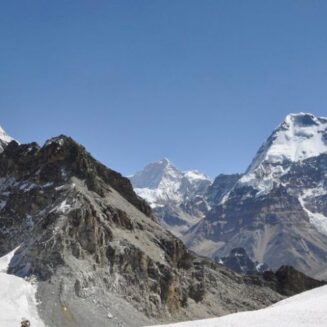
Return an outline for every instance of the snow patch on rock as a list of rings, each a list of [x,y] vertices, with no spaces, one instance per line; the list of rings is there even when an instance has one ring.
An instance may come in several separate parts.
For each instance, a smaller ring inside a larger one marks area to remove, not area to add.
[[[135,191],[139,196],[143,198],[154,208],[163,206],[165,202],[169,201],[179,205],[188,195],[187,193],[189,188],[195,189],[204,182],[210,184],[211,182],[209,178],[203,174],[195,170],[189,171],[179,171],[168,159],[164,158],[162,160],[149,164],[141,171],[130,177],[132,183]],[[190,188],[184,187],[186,183]]]
[[[311,224],[321,233],[325,235],[327,235],[327,217],[325,216],[321,213],[316,212],[312,212],[308,209],[306,207],[305,202],[306,198],[313,194],[317,193],[320,194],[324,192],[320,191],[319,193],[319,190],[315,192],[315,190],[310,189],[305,191],[304,191],[302,195],[298,198],[301,205],[304,211],[308,214]]]
[[[280,180],[283,175],[287,174],[290,165],[295,162],[300,162],[309,158],[319,156],[320,154],[327,153],[327,118],[321,117],[317,117],[308,113],[299,113],[297,114],[289,114],[261,147],[244,175],[239,181],[236,187],[249,186],[257,190],[257,196],[267,194],[271,191],[273,187],[280,184]]]

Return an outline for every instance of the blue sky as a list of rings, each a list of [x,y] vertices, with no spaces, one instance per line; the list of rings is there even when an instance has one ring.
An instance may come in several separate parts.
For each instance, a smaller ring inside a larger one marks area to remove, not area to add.
[[[269,0],[265,1],[221,0],[71,0],[41,1],[33,0],[12,0],[0,2],[0,124],[13,136],[22,142],[37,141],[42,144],[47,138],[63,133],[71,136],[84,145],[97,158],[113,169],[128,174],[140,169],[149,162],[168,156],[181,169],[197,168],[212,177],[220,173],[241,172],[247,167],[259,146],[288,112],[309,112],[327,117],[327,1],[311,0]]]

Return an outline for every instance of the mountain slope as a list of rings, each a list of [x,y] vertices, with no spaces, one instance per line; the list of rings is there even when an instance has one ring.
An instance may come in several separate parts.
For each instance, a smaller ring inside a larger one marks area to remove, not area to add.
[[[226,196],[235,185],[241,177],[243,175],[239,174],[232,174],[228,175],[224,174],[221,174],[217,176],[212,184],[208,189],[206,196],[207,200],[211,206],[215,205],[223,200],[224,196]]]
[[[230,254],[228,256],[219,258],[217,257],[215,260],[236,272],[242,274],[251,275],[265,272],[270,269],[266,264],[262,263],[254,262],[251,260],[246,252],[243,248],[236,248],[231,250]]]
[[[200,254],[211,256],[226,256],[233,248],[243,247],[250,256],[252,260],[266,263],[274,269],[284,264],[291,265],[308,274],[320,278],[327,277],[325,266],[327,262],[327,162],[327,119],[316,117],[310,114],[301,113],[288,115],[285,120],[272,134],[260,149],[245,174],[240,178],[229,192],[216,204],[203,220],[191,228],[184,238],[187,244]]]
[[[262,310],[237,313],[218,318],[186,322],[182,323],[166,325],[161,326],[174,327],[217,327],[221,326],[228,327],[273,327],[277,326],[284,327],[321,327],[325,326],[327,318],[327,314],[325,309],[325,305],[327,301],[327,285],[314,290],[308,291],[279,302],[274,305]]]
[[[0,211],[0,256],[4,255],[17,248],[9,264],[8,273],[25,278],[36,277],[38,308],[40,316],[45,324],[53,327],[90,326],[137,326],[159,322],[209,317],[242,310],[254,309],[268,305],[283,298],[259,279],[243,277],[206,259],[198,257],[186,249],[183,243],[162,227],[154,220],[150,207],[134,193],[130,181],[99,163],[81,146],[68,137],[62,136],[48,140],[42,148],[35,143],[20,145],[12,141],[0,155],[0,195],[2,203]]]
[[[164,159],[150,164],[130,178],[136,193],[147,201],[151,206],[157,218],[158,217],[161,224],[169,229],[174,233],[179,236],[192,225],[200,220],[208,211],[209,207],[205,197],[207,191],[211,183],[208,177],[196,171],[188,171],[184,172],[180,171],[167,159]]]

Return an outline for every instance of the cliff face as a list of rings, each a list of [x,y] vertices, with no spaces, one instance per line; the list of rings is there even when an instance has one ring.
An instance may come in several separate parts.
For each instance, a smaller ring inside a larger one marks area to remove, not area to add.
[[[241,310],[255,309],[272,303],[282,298],[278,293],[265,286],[263,281],[242,277],[219,265],[195,255],[185,248],[182,242],[154,221],[150,207],[135,194],[128,179],[102,165],[91,157],[84,148],[68,137],[62,136],[50,140],[41,148],[35,143],[24,145],[11,142],[0,156],[0,223],[0,256],[17,248],[9,267],[9,273],[35,280],[38,290],[41,317],[51,326],[84,326],[97,325],[120,326],[138,326],[152,322],[179,320],[215,316]]]

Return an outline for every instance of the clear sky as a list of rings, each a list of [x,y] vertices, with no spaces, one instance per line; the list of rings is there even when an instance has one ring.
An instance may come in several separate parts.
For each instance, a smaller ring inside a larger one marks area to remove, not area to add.
[[[110,167],[125,174],[130,174],[152,161],[167,157],[182,169],[197,169],[213,177],[219,173],[242,172],[247,166],[263,141],[289,112],[309,112],[327,117],[327,0],[320,0],[147,0],[57,0],[53,1],[35,0],[0,1],[0,124],[11,135],[24,143],[34,140],[42,144],[47,138],[63,133],[71,136],[84,145],[97,158]]]

